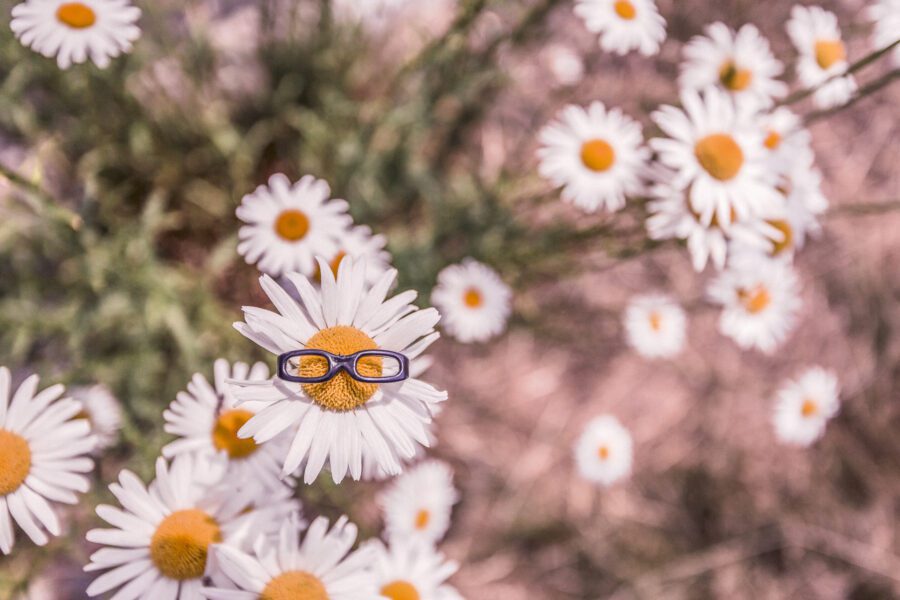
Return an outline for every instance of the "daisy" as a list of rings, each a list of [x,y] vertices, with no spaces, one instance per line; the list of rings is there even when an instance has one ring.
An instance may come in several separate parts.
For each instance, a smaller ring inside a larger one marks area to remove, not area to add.
[[[663,164],[676,172],[671,187],[687,190],[692,210],[698,214],[702,223],[708,226],[714,217],[724,226],[734,221],[776,209],[780,200],[774,184],[774,174],[767,168],[761,131],[746,111],[738,109],[726,93],[716,88],[707,88],[703,94],[684,89],[680,95],[684,110],[669,106],[664,106],[652,114],[652,118],[670,138],[651,138],[650,144]]]
[[[348,256],[358,261],[365,260],[367,264],[367,283],[371,285],[387,272],[391,263],[391,255],[385,248],[388,240],[382,235],[373,235],[369,226],[354,226],[346,231],[339,238],[337,252],[329,258],[328,262],[335,277],[337,274],[339,265],[344,258]],[[315,278],[321,282],[321,275],[317,265]]]
[[[813,367],[804,372],[799,379],[787,382],[778,393],[773,420],[777,436],[783,443],[809,446],[823,435],[828,420],[835,416],[839,409],[839,388],[836,376],[831,372],[819,367]]]
[[[649,158],[649,151],[644,147],[640,124],[617,108],[607,111],[602,102],[594,102],[586,109],[572,104],[563,109],[556,120],[543,128],[538,137],[542,145],[538,152],[540,174],[562,190],[562,199],[590,213],[602,207],[613,212],[625,206],[626,196],[640,193],[642,189],[640,177],[643,166]]]
[[[802,127],[802,123],[799,117],[786,107],[779,107],[771,111],[759,114],[756,121],[763,135],[762,141],[769,168],[778,173],[788,173],[798,161],[805,162],[807,156],[812,162],[811,136],[808,130]]]
[[[27,0],[12,8],[11,29],[24,45],[48,58],[55,55],[60,69],[67,69],[70,65],[84,63],[89,57],[98,68],[106,68],[110,63],[110,59],[130,50],[141,32],[135,24],[142,12],[127,0],[85,0],[81,1],[53,0]]]
[[[600,44],[603,50],[622,55],[637,49],[643,55],[648,56],[658,53],[660,45],[666,36],[666,22],[659,13],[653,0],[578,0],[574,11],[585,23],[588,30],[600,35]]]
[[[376,540],[368,543],[374,550],[373,570],[376,588],[380,593],[379,597],[391,600],[462,600],[462,596],[445,581],[458,570],[459,566],[455,561],[447,560],[444,555],[429,545],[417,544],[408,540],[395,540],[389,547]]]
[[[252,193],[244,196],[236,212],[238,218],[246,224],[240,228],[238,251],[249,264],[256,264],[261,271],[276,276],[289,272],[299,272],[306,276],[313,276],[316,266],[314,256],[334,257],[338,254],[340,238],[353,221],[347,212],[348,206],[345,200],[330,199],[330,188],[326,182],[307,175],[294,184],[281,173],[270,176],[267,186],[261,185]]]
[[[604,415],[595,418],[588,423],[574,448],[576,465],[583,478],[606,487],[628,476],[631,472],[633,456],[633,442],[629,432],[614,416]]]
[[[169,458],[196,451],[221,455],[228,465],[228,477],[239,484],[246,482],[254,486],[262,486],[269,490],[277,490],[285,485],[280,476],[281,457],[286,449],[287,436],[281,436],[266,445],[259,445],[251,439],[237,437],[238,430],[266,405],[258,402],[246,402],[237,407],[229,380],[266,381],[269,376],[269,369],[264,363],[257,363],[252,366],[239,362],[232,365],[223,358],[214,362],[214,386],[201,374],[195,374],[186,391],[179,393],[176,399],[163,414],[165,421],[165,431],[180,437],[162,449],[162,456]]]
[[[381,494],[378,501],[384,512],[386,537],[392,543],[398,540],[407,540],[432,544],[440,540],[449,529],[452,507],[459,499],[459,495],[453,484],[453,472],[448,464],[435,460],[428,460],[417,465],[393,481]]]
[[[460,264],[447,266],[438,275],[437,284],[432,292],[431,300],[444,316],[444,327],[454,338],[463,343],[482,342],[500,334],[504,331],[511,309],[511,290],[491,268],[470,258],[466,258]]]
[[[874,23],[873,40],[874,47],[879,49],[888,47],[900,38],[900,0],[877,0],[868,7],[867,12],[869,19]],[[900,66],[900,45],[896,45],[891,52],[893,62],[896,66]]]
[[[221,587],[203,589],[204,597],[214,600],[375,600],[377,595],[371,570],[374,548],[366,546],[351,552],[357,537],[357,527],[345,517],[339,518],[329,532],[327,518],[319,517],[312,523],[301,540],[301,528],[291,519],[281,527],[277,543],[267,543],[265,539],[257,540],[253,556],[228,545],[217,545],[214,550],[223,573],[233,584],[232,589]]]
[[[798,77],[802,85],[808,88],[817,88],[812,98],[816,106],[824,109],[844,104],[851,98],[857,87],[854,77],[850,75],[841,77],[847,70],[846,48],[842,40],[836,16],[832,13],[817,6],[810,7],[795,5],[792,9],[791,16],[786,25],[787,32],[799,54],[797,69]]]
[[[713,302],[724,306],[719,322],[720,333],[733,339],[741,348],[755,348],[770,354],[787,336],[793,328],[800,305],[798,278],[789,263],[770,260],[757,256],[747,255],[734,258],[726,269],[709,285],[708,294]]]
[[[258,401],[265,406],[240,429],[238,437],[251,437],[262,445],[290,427],[298,427],[283,462],[282,475],[291,474],[305,461],[304,482],[313,483],[327,461],[334,481],[339,482],[349,473],[357,481],[361,476],[363,456],[367,455],[388,473],[397,474],[402,468],[396,456],[413,457],[417,445],[429,446],[427,428],[437,404],[447,399],[447,394],[413,376],[396,383],[361,383],[342,372],[324,383],[298,384],[275,378],[265,382],[235,382],[234,394],[239,401]],[[411,372],[415,372],[421,354],[439,335],[433,330],[441,315],[433,308],[421,310],[411,304],[417,293],[409,290],[385,300],[398,272],[392,268],[370,288],[366,288],[366,264],[348,257],[341,261],[336,280],[327,264],[319,258],[322,275],[321,290],[316,290],[308,279],[294,272],[285,276],[295,286],[301,300],[297,302],[267,275],[259,280],[278,313],[254,307],[244,307],[245,321],[234,325],[246,337],[276,355],[309,347],[347,356],[363,349],[381,349],[402,352],[410,361]]]
[[[573,86],[582,80],[585,70],[585,66],[581,56],[576,50],[566,44],[550,44],[543,49],[540,54],[541,61],[553,76],[557,84],[561,86]]]
[[[122,410],[119,402],[105,385],[98,384],[91,386],[74,387],[69,390],[69,396],[82,404],[82,412],[75,418],[83,418],[88,421],[97,440],[95,452],[105,449],[115,444],[122,426]]]
[[[48,542],[47,532],[56,537],[61,531],[59,520],[47,500],[70,504],[77,504],[76,492],[85,493],[89,486],[89,480],[84,474],[92,470],[94,462],[87,456],[94,448],[97,441],[85,419],[74,419],[82,410],[82,404],[70,398],[62,398],[64,386],[57,384],[38,392],[39,376],[31,374],[14,392],[11,388],[11,373],[6,367],[0,367],[0,554],[10,554],[14,541],[13,520],[35,544],[41,546]]]
[[[628,343],[640,354],[648,358],[659,358],[671,357],[679,353],[684,346],[686,325],[686,317],[682,308],[669,297],[657,294],[640,296],[632,299],[627,306],[624,317],[624,324]]]

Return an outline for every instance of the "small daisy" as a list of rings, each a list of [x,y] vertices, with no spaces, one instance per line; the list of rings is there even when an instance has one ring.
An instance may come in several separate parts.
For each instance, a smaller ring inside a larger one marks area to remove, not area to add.
[[[574,11],[585,23],[588,30],[600,35],[600,44],[603,50],[622,55],[637,49],[643,55],[648,56],[658,53],[660,45],[666,36],[666,21],[659,13],[653,0],[578,0]]]
[[[787,382],[778,393],[773,420],[777,436],[783,443],[809,446],[823,435],[828,420],[835,416],[839,409],[839,388],[836,376],[831,372],[819,367],[813,367],[804,372],[799,379]]]
[[[281,173],[270,176],[267,186],[261,185],[252,193],[244,196],[236,212],[238,218],[246,224],[240,228],[238,251],[249,264],[256,264],[260,270],[274,276],[296,271],[308,277],[313,275],[316,269],[315,256],[336,256],[339,250],[339,240],[353,221],[347,212],[348,206],[345,200],[330,199],[330,188],[326,182],[307,175],[294,184]]]
[[[683,54],[686,61],[682,63],[679,81],[680,87],[699,90],[715,85],[731,94],[735,100],[755,108],[766,108],[772,105],[775,99],[787,95],[787,85],[776,78],[783,73],[783,64],[772,55],[768,42],[753,24],[744,25],[735,35],[724,23],[716,22],[705,27],[706,36],[695,36],[684,47]]]
[[[371,285],[383,276],[391,267],[391,255],[385,248],[387,240],[382,234],[374,235],[369,227],[364,225],[352,227],[339,236],[337,253],[331,256],[328,262],[335,277],[341,262],[347,255],[357,261],[365,260],[367,264],[367,283]],[[321,282],[321,274],[316,266],[316,279]]]
[[[643,166],[649,158],[649,150],[644,148],[640,124],[616,108],[608,111],[601,102],[594,102],[586,109],[571,104],[562,110],[557,120],[544,127],[539,136],[542,147],[538,150],[540,174],[562,190],[562,199],[590,213],[602,207],[613,212],[625,206],[626,196],[640,193],[642,189],[640,177]]]
[[[380,598],[391,600],[463,600],[458,591],[445,581],[457,571],[459,566],[455,561],[449,560],[432,546],[414,543],[409,540],[395,540],[389,547],[376,540],[367,544],[375,550],[373,564],[376,589],[380,592]]]
[[[762,141],[770,168],[779,173],[789,172],[799,157],[808,157],[812,161],[811,136],[808,130],[802,127],[802,123],[799,117],[786,107],[779,107],[771,111],[759,114],[757,121],[763,135]]]
[[[105,449],[115,444],[123,423],[120,403],[106,386],[98,384],[91,386],[72,387],[69,391],[69,396],[81,403],[83,410],[76,418],[83,418],[88,421],[97,440],[95,452]]]
[[[874,23],[873,44],[876,49],[886,48],[900,39],[900,0],[877,0],[867,8],[868,17]],[[891,52],[893,64],[900,67],[900,45],[896,45]]]
[[[631,472],[633,456],[633,444],[631,434],[614,416],[605,415],[595,418],[588,423],[574,448],[576,465],[583,478],[606,487],[628,476]]]
[[[453,484],[453,472],[448,464],[435,460],[428,460],[417,465],[398,477],[383,491],[378,500],[384,512],[386,537],[391,544],[398,540],[406,540],[433,544],[443,538],[450,525],[450,519],[453,505],[459,500],[459,495]]]
[[[84,63],[89,57],[99,69],[110,65],[110,59],[131,50],[133,42],[140,36],[140,30],[135,24],[142,12],[127,0],[85,0],[81,1],[53,0],[27,0],[12,8],[11,29],[24,45],[49,58],[55,56],[60,69],[67,69],[70,65]]]
[[[669,297],[661,295],[644,295],[632,299],[627,306],[624,317],[624,324],[628,343],[640,354],[648,358],[662,358],[671,357],[679,353],[684,346],[686,325],[686,317],[682,308]]]
[[[585,70],[585,66],[580,54],[570,46],[562,44],[550,44],[541,51],[540,56],[543,63],[553,76],[557,84],[563,86],[573,86],[582,80]]]
[[[90,485],[86,474],[92,470],[94,462],[87,456],[94,448],[97,441],[85,419],[74,419],[82,410],[82,404],[70,398],[62,398],[64,386],[57,384],[38,392],[39,376],[31,374],[14,392],[11,388],[11,373],[6,367],[0,367],[0,554],[10,554],[14,544],[13,520],[36,545],[43,546],[49,541],[46,532],[56,537],[61,533],[60,522],[47,500],[69,504],[77,504],[76,492],[85,493]]]
[[[438,274],[437,285],[432,292],[431,300],[444,316],[444,327],[451,336],[463,343],[482,342],[500,334],[504,331],[511,309],[510,305],[512,292],[496,272],[489,267],[468,257],[459,264],[446,267]]]
[[[369,545],[350,552],[357,538],[357,527],[345,517],[339,518],[329,532],[327,518],[319,517],[310,526],[301,540],[301,529],[295,521],[289,520],[281,526],[277,543],[269,543],[261,537],[254,546],[254,556],[227,545],[217,545],[214,549],[223,574],[232,582],[232,590],[221,587],[203,589],[202,595],[212,600],[374,600],[378,597],[371,568],[375,549]]]
[[[780,199],[775,187],[774,174],[767,168],[762,133],[746,111],[736,108],[731,98],[719,88],[707,88],[702,95],[692,90],[683,90],[680,96],[684,110],[665,105],[652,114],[652,118],[670,138],[655,138],[650,140],[651,147],[658,152],[661,163],[675,171],[672,187],[688,190],[692,210],[698,214],[702,223],[708,225],[716,218],[722,225],[777,209]]]
[[[795,5],[792,9],[791,16],[786,25],[788,34],[799,53],[797,68],[798,77],[802,85],[808,88],[817,88],[813,96],[813,100],[816,106],[824,109],[844,104],[850,99],[858,87],[852,75],[840,77],[848,68],[845,45],[842,41],[836,15],[817,6],[810,7]]]
[[[771,353],[787,336],[794,327],[801,302],[799,295],[799,280],[788,262],[770,260],[752,255],[742,255],[731,260],[727,269],[711,282],[707,293],[712,301],[724,307],[719,322],[720,333],[733,339],[741,348],[756,348],[765,353]]]
[[[327,382],[312,384],[290,383],[277,378],[264,382],[235,382],[234,396],[240,401],[258,401],[265,406],[240,429],[238,437],[252,437],[262,445],[290,427],[298,427],[282,466],[282,475],[289,475],[304,463],[304,481],[312,484],[327,462],[334,482],[339,482],[349,473],[355,481],[361,478],[363,455],[367,455],[388,473],[398,474],[402,467],[396,456],[410,458],[416,453],[416,445],[429,446],[428,427],[437,404],[447,399],[447,394],[413,376],[401,382],[380,384],[358,382],[342,372]],[[366,288],[366,264],[348,257],[341,261],[336,280],[327,264],[319,258],[322,275],[321,290],[316,290],[308,279],[294,272],[286,275],[302,299],[298,302],[268,276],[261,277],[261,285],[279,312],[252,307],[244,307],[245,321],[234,325],[243,335],[276,355],[305,347],[346,355],[367,349],[382,349],[401,352],[410,360],[411,373],[417,372],[420,355],[439,335],[433,330],[441,315],[433,308],[420,310],[411,304],[416,297],[415,291],[407,291],[385,300],[398,272],[389,269],[370,289]]]

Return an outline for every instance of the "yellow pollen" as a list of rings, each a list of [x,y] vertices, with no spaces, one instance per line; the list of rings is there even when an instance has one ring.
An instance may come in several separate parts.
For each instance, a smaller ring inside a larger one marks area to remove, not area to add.
[[[764,286],[761,285],[752,290],[739,289],[737,293],[740,300],[747,311],[752,314],[756,314],[764,310],[771,302],[771,297],[768,291]]]
[[[427,526],[430,520],[430,515],[429,511],[425,509],[422,509],[417,512],[414,525],[417,530],[424,530]]]
[[[83,3],[79,2],[72,2],[59,5],[56,12],[57,19],[62,23],[74,29],[82,29],[90,27],[96,22],[96,14],[90,7]]]
[[[650,326],[654,331],[658,331],[661,329],[662,319],[661,315],[658,312],[654,311],[649,315]]]
[[[778,220],[771,220],[765,221],[770,225],[775,228],[783,234],[783,241],[773,242],[772,256],[775,256],[792,247],[793,241],[793,233],[792,228],[786,220]]]
[[[263,590],[259,597],[260,600],[330,600],[324,584],[316,576],[304,571],[295,570],[285,572],[270,580]]]
[[[396,580],[382,587],[379,594],[392,600],[419,600],[420,596],[416,588],[409,582],[402,580]]]
[[[633,4],[627,0],[617,0],[614,5],[614,10],[619,17],[625,20],[633,20],[636,15],[636,10]]]
[[[818,405],[813,401],[809,399],[805,399],[802,405],[801,409],[801,413],[803,417],[810,417],[814,415],[818,412]]]
[[[291,242],[295,242],[304,238],[308,232],[309,228],[309,220],[305,213],[301,211],[292,209],[282,211],[276,220],[274,228],[278,236],[287,241]]]
[[[31,467],[31,452],[29,444],[24,438],[17,434],[0,428],[0,496],[4,496],[17,490],[29,475]]]
[[[221,542],[222,536],[218,523],[204,511],[197,509],[187,509],[174,512],[168,516],[158,525],[150,543],[150,555],[154,564],[161,573],[171,579],[180,580],[199,579],[205,574],[209,544]]]
[[[739,68],[733,61],[728,60],[720,67],[719,74],[720,81],[724,87],[731,91],[741,91],[747,88],[750,84],[754,74],[749,70]]]
[[[212,431],[212,442],[217,450],[226,451],[231,459],[245,458],[257,451],[257,445],[252,438],[244,439],[238,437],[237,433],[246,422],[251,419],[254,413],[241,409],[224,410],[218,417]]]
[[[820,40],[815,42],[815,55],[818,65],[823,69],[828,69],[833,65],[838,62],[845,60],[846,56],[846,50],[844,44],[839,40]]]
[[[605,446],[600,446],[598,450],[598,457],[602,460],[606,460],[609,458],[610,452],[607,446],[603,445]]]
[[[738,144],[729,134],[717,133],[702,138],[695,144],[695,155],[702,167],[714,178],[723,181],[729,180],[736,176],[740,170],[744,160],[743,152]]]
[[[304,392],[323,408],[341,412],[353,410],[366,403],[377,390],[378,384],[360,382],[350,377],[348,373],[342,371],[326,382],[302,385]],[[368,335],[353,327],[340,325],[318,331],[307,343],[307,348],[324,350],[337,355],[349,355],[362,350],[378,349],[376,343]],[[327,364],[324,358],[308,356],[301,358],[299,373],[305,377],[316,377],[324,375],[327,371]],[[382,359],[377,357],[367,357],[360,360],[357,366],[358,372],[367,377],[379,377],[382,373]]]
[[[476,308],[480,307],[483,303],[483,297],[480,291],[474,288],[468,288],[464,294],[464,301],[465,305],[471,308]]]
[[[781,136],[778,132],[774,131],[769,131],[764,141],[764,146],[770,150],[774,150],[778,148],[781,142]]]
[[[580,154],[581,159],[584,165],[589,169],[596,172],[603,172],[611,168],[615,161],[615,152],[612,146],[606,141],[599,139],[592,139],[583,143]]]

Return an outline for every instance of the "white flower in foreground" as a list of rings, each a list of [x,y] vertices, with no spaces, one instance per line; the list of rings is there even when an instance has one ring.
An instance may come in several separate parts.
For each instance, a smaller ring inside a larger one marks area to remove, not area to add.
[[[828,420],[837,414],[839,407],[839,388],[836,376],[831,372],[819,367],[813,367],[804,372],[797,380],[789,381],[778,392],[773,421],[778,438],[785,443],[805,446],[809,446],[823,435]]]
[[[253,192],[244,196],[236,212],[238,218],[246,224],[240,228],[238,251],[249,264],[256,264],[261,271],[276,276],[289,272],[298,272],[308,277],[315,273],[316,264],[314,256],[334,257],[339,249],[339,240],[352,222],[346,200],[330,199],[330,188],[326,182],[307,175],[294,184],[281,173],[270,176],[267,186],[262,184]]]
[[[456,589],[446,583],[447,579],[458,571],[459,565],[455,561],[449,560],[431,545],[412,542],[408,540],[395,540],[387,547],[380,541],[376,540],[367,544],[374,549],[373,571],[376,589],[380,592],[380,598],[391,600],[462,600],[462,597]]]
[[[684,346],[686,327],[686,317],[682,308],[668,296],[654,294],[635,297],[629,302],[624,315],[626,338],[630,346],[643,356],[650,358],[671,357],[679,353]]]
[[[654,0],[578,0],[574,11],[584,22],[589,31],[599,34],[601,47],[605,51],[622,55],[637,49],[643,55],[648,56],[658,53],[660,45],[666,36],[666,21],[659,13]]]
[[[728,268],[709,284],[708,293],[711,300],[723,307],[719,322],[720,333],[733,339],[741,348],[755,348],[770,354],[787,336],[794,327],[801,303],[798,278],[790,264],[752,255],[742,255],[731,260]]]
[[[563,109],[556,120],[543,128],[539,134],[542,147],[538,150],[540,174],[562,190],[562,198],[589,213],[601,208],[615,212],[625,206],[626,196],[641,193],[641,173],[649,157],[649,150],[644,147],[640,124],[616,108],[609,110],[600,102],[594,102],[586,109],[572,104]]]
[[[99,384],[90,386],[71,387],[68,395],[82,404],[82,412],[75,418],[83,418],[88,421],[97,440],[95,452],[109,447],[115,444],[123,423],[121,406],[119,402],[106,386]]]
[[[362,383],[341,372],[326,382],[311,384],[290,383],[277,378],[264,382],[235,382],[234,396],[240,401],[258,401],[266,405],[241,428],[239,437],[252,437],[262,445],[290,427],[298,427],[282,466],[282,474],[291,474],[304,462],[304,481],[312,484],[327,462],[334,482],[340,482],[348,473],[357,481],[361,476],[363,455],[372,459],[386,472],[397,475],[402,467],[396,456],[412,458],[418,445],[429,446],[428,430],[436,404],[447,399],[447,394],[413,376],[423,352],[439,335],[433,330],[441,315],[433,308],[421,310],[412,305],[417,293],[410,290],[385,299],[398,273],[390,269],[370,289],[366,287],[366,264],[346,257],[341,263],[336,281],[326,263],[320,259],[321,289],[316,290],[308,279],[296,273],[286,274],[302,299],[298,302],[266,275],[259,280],[278,312],[252,307],[244,307],[245,321],[234,326],[247,337],[275,355],[304,348],[323,350],[345,356],[368,348],[402,352],[410,361],[411,377],[396,383]],[[315,371],[320,359],[305,357],[298,365],[301,370]],[[383,364],[371,365],[373,377],[382,372]]]
[[[110,59],[131,50],[133,42],[139,38],[141,31],[135,24],[142,12],[127,0],[88,0],[78,1],[56,0],[27,0],[13,7],[10,27],[21,43],[48,58],[55,56],[59,67],[64,70],[73,64],[83,63],[90,58],[99,69],[109,65]]]
[[[630,433],[614,416],[604,415],[591,420],[576,443],[574,451],[576,464],[581,476],[590,481],[604,486],[608,486],[628,476],[631,472],[633,456],[633,441]]]
[[[14,521],[36,545],[45,545],[48,541],[47,532],[56,537],[61,531],[59,520],[47,500],[70,504],[77,504],[76,492],[85,493],[89,486],[89,479],[83,474],[92,470],[93,462],[87,455],[94,449],[96,441],[86,420],[73,418],[82,411],[82,404],[70,398],[62,398],[64,387],[58,384],[37,392],[39,377],[31,374],[14,392],[11,388],[11,373],[6,367],[0,367],[0,554],[9,554],[15,543]]]
[[[825,109],[843,104],[849,100],[858,87],[852,75],[839,77],[847,71],[848,65],[845,46],[842,40],[836,16],[832,13],[817,6],[810,7],[795,5],[792,9],[790,18],[786,25],[787,32],[799,54],[797,66],[798,77],[802,85],[807,88],[817,87],[812,99],[817,107]]]
[[[301,539],[301,528],[291,520],[282,525],[277,540],[271,542],[260,538],[254,545],[254,556],[228,546],[215,546],[215,553],[223,573],[237,589],[205,588],[201,595],[212,600],[375,600],[377,595],[371,570],[374,549],[366,546],[351,552],[357,537],[357,528],[344,517],[339,518],[329,532],[327,518],[319,517],[310,526]]]
[[[338,240],[338,248],[337,253],[331,256],[328,261],[334,276],[337,276],[339,266],[343,259],[348,256],[356,261],[364,260],[367,265],[367,283],[372,284],[384,275],[391,266],[391,255],[385,248],[388,240],[382,235],[373,235],[371,229],[366,225],[352,227],[341,234]],[[321,274],[316,266],[316,279],[321,281]]]
[[[876,0],[867,8],[867,15],[874,24],[874,29],[872,38],[873,46],[877,49],[885,48],[894,43],[900,38],[900,0]],[[891,52],[893,64],[900,67],[900,45],[896,45]]]
[[[735,100],[756,108],[770,107],[776,99],[787,94],[787,84],[776,79],[783,71],[783,64],[773,56],[768,42],[753,24],[744,25],[735,35],[724,23],[716,22],[705,27],[706,36],[695,36],[683,48],[684,61],[681,65],[679,83],[681,87],[700,90],[714,85],[731,94]]]
[[[511,290],[493,269],[468,257],[462,263],[446,267],[438,274],[437,283],[431,295],[431,300],[443,315],[443,327],[453,337],[462,343],[482,342],[500,334],[505,330],[511,309]]]
[[[448,464],[435,460],[428,460],[417,465],[395,479],[379,496],[378,501],[384,512],[386,536],[390,543],[400,540],[407,540],[416,542],[435,543],[443,537],[448,529],[453,505],[459,500],[459,495],[453,484],[453,472]]]

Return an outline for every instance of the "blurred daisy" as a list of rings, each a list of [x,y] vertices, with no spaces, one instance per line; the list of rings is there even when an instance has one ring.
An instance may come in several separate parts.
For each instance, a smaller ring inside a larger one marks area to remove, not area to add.
[[[541,59],[559,85],[564,86],[574,85],[581,81],[584,75],[584,63],[580,54],[570,46],[556,43],[548,45],[540,52]]]
[[[445,581],[457,571],[460,566],[454,561],[449,560],[431,545],[414,543],[408,540],[396,540],[386,547],[379,539],[368,543],[374,550],[373,569],[376,589],[380,591],[380,597],[392,600],[462,600],[462,596]]]
[[[632,299],[627,306],[624,317],[624,323],[627,342],[640,354],[648,358],[671,357],[679,353],[684,346],[686,325],[686,316],[681,307],[669,297],[661,295],[644,295]]]
[[[842,41],[836,15],[817,6],[810,7],[795,5],[792,9],[790,18],[786,25],[788,34],[799,53],[797,68],[798,77],[802,85],[808,88],[817,88],[812,98],[816,106],[825,109],[843,104],[849,100],[858,87],[852,75],[840,77],[848,68],[845,45]]]
[[[391,266],[391,255],[385,248],[388,240],[382,235],[373,235],[371,229],[367,226],[362,225],[349,228],[338,238],[338,249],[336,254],[332,255],[328,261],[334,276],[337,276],[338,268],[342,260],[348,256],[357,261],[364,260],[367,264],[367,283],[372,284],[384,275]],[[321,273],[317,264],[315,278],[321,282]]]
[[[261,185],[252,193],[244,196],[236,212],[238,218],[246,224],[240,228],[238,251],[249,264],[256,264],[261,271],[276,276],[295,271],[311,277],[316,269],[315,256],[335,257],[339,250],[339,240],[353,221],[347,212],[348,206],[345,200],[330,199],[330,188],[326,182],[307,175],[294,184],[281,173],[270,176],[267,186]]]
[[[813,367],[804,372],[797,380],[787,382],[778,393],[773,420],[777,436],[783,443],[809,446],[823,435],[828,420],[835,416],[839,409],[839,388],[837,379],[833,373],[818,367]]]
[[[605,51],[622,55],[637,49],[643,55],[648,56],[658,53],[660,45],[666,36],[666,22],[659,13],[653,0],[578,0],[574,11],[584,22],[589,31],[599,34],[601,47]]]
[[[82,411],[75,418],[85,418],[89,423],[97,441],[95,452],[108,448],[116,443],[123,423],[120,403],[106,386],[99,384],[91,386],[70,387],[69,396],[82,404]]]
[[[234,396],[240,401],[258,401],[265,406],[240,429],[239,437],[252,437],[262,445],[290,427],[298,427],[283,462],[282,475],[288,475],[305,463],[304,481],[312,484],[327,462],[334,481],[339,482],[349,473],[357,481],[361,476],[363,455],[367,455],[388,473],[397,474],[402,468],[397,456],[409,458],[415,454],[417,445],[429,445],[427,426],[432,421],[433,407],[447,398],[447,394],[413,376],[401,382],[383,384],[358,382],[342,372],[324,383],[294,384],[277,378],[264,382],[235,382]],[[296,273],[286,274],[302,299],[298,302],[266,275],[259,280],[278,313],[254,307],[244,307],[245,321],[234,324],[243,335],[276,355],[301,348],[314,348],[346,356],[365,349],[382,349],[401,352],[409,359],[414,373],[422,353],[439,335],[433,330],[441,315],[433,308],[421,310],[411,304],[416,297],[415,291],[407,291],[385,300],[398,272],[392,269],[366,290],[366,264],[348,257],[341,261],[336,280],[327,264],[320,258],[321,290],[315,289],[308,279]]]
[[[772,55],[768,42],[753,24],[744,25],[735,35],[724,23],[716,22],[705,27],[706,36],[695,36],[684,46],[683,53],[685,60],[681,65],[679,85],[684,88],[701,90],[711,86],[716,86],[730,93],[737,102],[742,102],[754,108],[766,108],[772,105],[775,99],[786,95],[788,87],[785,83],[777,80],[783,71],[783,64]]]
[[[649,158],[649,151],[644,147],[640,124],[616,108],[608,111],[601,102],[594,102],[586,109],[572,104],[563,109],[556,120],[543,128],[538,137],[543,146],[538,150],[540,175],[562,188],[562,198],[587,212],[594,212],[601,207],[614,212],[625,206],[626,196],[638,194],[642,190],[640,177],[643,166]]]
[[[140,30],[135,24],[142,12],[127,0],[87,0],[70,2],[65,0],[27,0],[13,7],[10,27],[22,44],[49,58],[55,56],[60,69],[67,69],[70,65],[84,63],[89,57],[99,69],[109,65],[110,59],[131,50],[132,44],[140,35]]]
[[[482,342],[500,334],[504,331],[511,309],[510,305],[512,293],[510,289],[493,269],[470,258],[466,258],[459,264],[447,266],[438,274],[436,286],[432,292],[431,300],[443,315],[443,327],[453,337],[462,343]]]
[[[787,107],[779,107],[769,112],[761,113],[756,120],[763,135],[762,141],[769,166],[772,170],[781,173],[788,172],[797,161],[799,157],[809,156],[812,161],[811,136],[808,130],[803,127],[800,118]]]
[[[417,465],[395,479],[381,494],[378,501],[384,512],[386,537],[390,543],[400,540],[433,544],[443,538],[449,528],[452,507],[460,498],[453,484],[453,472],[450,466],[438,460],[427,460]]]
[[[42,546],[48,542],[47,532],[56,537],[62,532],[59,521],[47,500],[70,504],[77,504],[76,492],[85,493],[89,486],[89,480],[84,474],[92,470],[94,462],[87,456],[94,448],[97,438],[91,434],[89,425],[85,420],[73,418],[82,411],[82,404],[70,398],[62,398],[64,386],[57,384],[38,392],[39,376],[31,374],[14,392],[11,388],[11,373],[6,367],[0,367],[0,554],[9,554],[15,543],[13,527],[14,521],[36,545]]]
[[[770,354],[787,336],[794,326],[801,303],[798,278],[789,263],[771,260],[751,255],[743,255],[730,261],[727,269],[712,281],[708,289],[708,295],[712,301],[724,307],[719,322],[720,333],[733,339],[742,348],[755,348]]]
[[[900,39],[900,0],[877,0],[868,6],[867,11],[868,17],[874,23],[873,44],[876,49],[886,48]],[[893,64],[900,67],[900,45],[896,45],[891,52]]]
[[[374,548],[366,546],[350,552],[357,538],[357,527],[345,517],[339,518],[329,532],[327,518],[319,517],[310,526],[301,540],[301,529],[295,521],[289,520],[281,526],[277,542],[269,543],[261,537],[254,546],[254,554],[250,555],[231,546],[221,545],[215,547],[215,553],[224,575],[233,584],[229,590],[223,586],[203,589],[202,595],[213,600],[350,600],[376,599],[377,595],[371,570]]]
[[[590,481],[604,486],[608,486],[629,475],[632,467],[633,451],[632,437],[627,429],[613,416],[605,415],[595,418],[588,423],[575,446],[575,461],[581,476]]]

